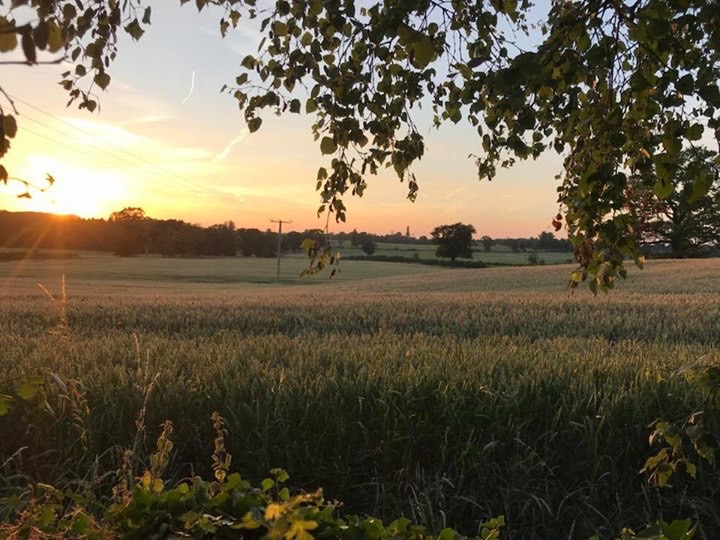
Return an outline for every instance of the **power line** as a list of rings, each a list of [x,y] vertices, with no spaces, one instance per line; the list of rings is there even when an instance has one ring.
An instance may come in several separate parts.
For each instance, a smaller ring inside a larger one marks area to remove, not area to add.
[[[52,118],[61,123],[98,141],[139,161],[156,168],[184,182],[200,188],[204,190],[210,189],[199,183],[183,177],[165,169],[158,165],[150,162],[143,158],[109,141],[71,123],[66,121],[59,117],[21,99],[11,95],[12,99],[21,103],[35,110]]]
[[[76,153],[87,157],[87,152],[81,148],[77,147],[35,131],[27,127],[23,127],[23,131],[51,142]],[[115,168],[122,166],[107,160],[109,159],[99,156],[94,156],[93,159]],[[163,185],[168,189],[177,189],[177,186],[169,182],[153,177],[153,180]],[[110,154],[107,155],[111,158],[116,159],[118,158]],[[141,174],[147,175],[148,173],[144,171],[140,171]]]
[[[82,155],[87,156],[87,154],[82,148],[76,147],[43,134],[26,127],[23,127],[21,131],[29,133],[35,136],[46,140]],[[106,164],[112,167],[119,167],[118,163],[113,163],[102,157],[97,156],[93,158]]]
[[[217,196],[226,197],[227,193],[223,193],[196,181],[191,180],[166,169],[159,165],[153,163],[115,144],[70,123],[57,116],[42,109],[16,96],[10,95],[11,99],[20,103],[53,119],[106,145],[166,174],[171,176],[186,184],[201,190],[213,193]],[[24,118],[30,118],[23,114]],[[41,122],[34,120],[38,123]]]
[[[101,157],[96,156],[93,158],[115,167],[120,167],[126,165],[136,168],[144,167],[142,165],[128,160],[105,151],[87,143],[72,139],[74,143],[84,145],[92,148],[101,155],[117,160],[118,163],[111,163]],[[71,137],[71,135],[24,114],[18,114],[23,118],[39,125],[64,137]],[[80,153],[82,151],[70,146],[66,143],[45,135],[40,134],[24,127],[23,130],[70,149]],[[178,185],[152,175],[152,180],[173,189],[177,189]],[[147,174],[147,168],[138,172]],[[82,154],[87,156],[87,154],[83,149]]]

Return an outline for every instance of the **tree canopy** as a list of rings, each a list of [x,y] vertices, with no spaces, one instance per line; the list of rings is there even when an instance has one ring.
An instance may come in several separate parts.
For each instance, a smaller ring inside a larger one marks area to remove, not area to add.
[[[424,155],[424,139],[414,120],[421,105],[433,109],[435,125],[468,121],[477,129],[479,145],[476,161],[479,178],[493,179],[498,168],[554,150],[564,158],[563,170],[557,177],[561,219],[575,250],[580,269],[572,274],[573,285],[589,279],[592,290],[609,289],[617,276],[624,276],[623,258],[629,256],[642,263],[637,238],[638,221],[629,187],[639,182],[664,200],[675,190],[680,152],[708,135],[720,141],[720,17],[716,3],[703,0],[554,0],[536,23],[537,11],[528,0],[393,0],[360,3],[349,0],[195,0],[198,10],[212,4],[224,9],[219,29],[222,36],[248,19],[256,19],[264,36],[256,53],[242,58],[242,71],[226,90],[234,94],[252,132],[260,128],[264,108],[279,114],[304,112],[316,116],[311,130],[328,162],[317,173],[322,209],[334,212],[338,220],[345,219],[344,195],[363,195],[368,177],[389,166],[408,187],[408,197],[414,200],[419,185],[411,166]],[[0,17],[0,52],[21,48],[28,65],[37,62],[37,49],[64,52],[76,66],[63,74],[61,85],[82,108],[96,109],[93,88],[106,89],[112,80],[108,70],[117,53],[117,32],[121,29],[138,40],[151,20],[151,8],[140,1],[11,0],[8,12]],[[14,118],[3,109],[0,157],[18,128]],[[33,7],[38,19],[17,25],[12,10],[21,5]],[[696,191],[702,191],[706,183],[700,176],[691,180]],[[7,182],[8,172],[0,168],[0,179]]]
[[[662,200],[653,192],[646,190],[636,197],[640,203],[635,211],[644,216],[639,228],[641,242],[645,245],[664,245],[669,247],[671,254],[676,257],[697,255],[701,250],[720,247],[720,166],[717,161],[717,154],[704,148],[684,150],[679,156],[677,169],[673,178],[674,190]],[[701,190],[697,190],[698,179],[704,177],[706,181]]]
[[[473,235],[476,231],[474,225],[460,223],[456,223],[451,225],[444,225],[436,227],[431,233],[433,242],[437,244],[436,256],[442,258],[449,258],[454,262],[456,258],[472,258],[472,247]]]

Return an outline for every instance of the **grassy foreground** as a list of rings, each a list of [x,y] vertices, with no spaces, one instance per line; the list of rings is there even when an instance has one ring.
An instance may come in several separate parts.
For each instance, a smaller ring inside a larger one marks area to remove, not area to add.
[[[7,495],[30,480],[81,485],[101,493],[113,484],[123,450],[134,446],[147,457],[164,419],[173,420],[175,445],[170,470],[176,479],[208,470],[213,438],[210,414],[217,410],[226,418],[234,469],[257,481],[273,466],[288,469],[293,486],[311,491],[321,485],[328,497],[343,500],[346,511],[373,513],[388,518],[404,515],[437,531],[448,525],[472,535],[484,518],[505,515],[504,538],[585,538],[598,532],[604,538],[626,526],[639,526],[654,518],[692,517],[701,523],[700,538],[720,536],[720,474],[702,463],[697,482],[674,477],[672,488],[652,489],[638,472],[649,453],[647,425],[660,416],[672,420],[690,413],[698,398],[693,386],[675,371],[687,364],[720,362],[720,277],[716,261],[654,262],[608,297],[594,298],[583,291],[570,296],[562,286],[570,267],[434,271],[419,275],[337,282],[320,286],[264,287],[202,282],[173,275],[158,276],[133,290],[131,277],[68,281],[67,327],[59,327],[63,304],[51,301],[34,285],[40,271],[7,267],[0,307],[0,393],[24,375],[50,371],[70,386],[51,413],[18,409],[0,419],[0,490]],[[136,422],[142,409],[147,430],[138,435]]]

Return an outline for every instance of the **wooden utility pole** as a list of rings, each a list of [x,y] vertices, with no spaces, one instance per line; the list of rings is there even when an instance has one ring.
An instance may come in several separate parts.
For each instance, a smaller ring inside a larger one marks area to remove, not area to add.
[[[283,223],[289,224],[294,222],[290,220],[283,220],[281,219],[277,220],[271,219],[270,221],[273,223],[278,223],[277,249],[277,272],[276,277],[277,283],[280,283],[280,270],[281,248],[282,244],[281,240],[282,236],[282,227]]]

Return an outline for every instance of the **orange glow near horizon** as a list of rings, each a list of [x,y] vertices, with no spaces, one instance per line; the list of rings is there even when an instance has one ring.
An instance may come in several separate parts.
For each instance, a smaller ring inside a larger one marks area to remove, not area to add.
[[[44,155],[29,155],[23,167],[18,170],[17,176],[31,183],[36,188],[30,188],[31,198],[15,205],[17,210],[44,212],[62,215],[73,215],[84,218],[107,217],[116,207],[116,201],[128,192],[121,175],[115,172],[79,167],[57,158]],[[45,176],[50,173],[55,179],[55,183],[45,191],[38,189],[46,186]],[[22,191],[19,186],[12,186],[17,191]]]
[[[312,134],[313,115],[283,115],[281,119],[266,111],[261,129],[251,135],[234,97],[218,90],[235,80],[238,58],[257,50],[260,34],[239,31],[219,40],[216,22],[222,11],[181,9],[176,3],[155,2],[153,23],[138,46],[127,36],[120,36],[122,52],[111,67],[113,81],[106,92],[98,90],[99,108],[93,113],[67,106],[67,94],[56,85],[62,72],[73,68],[71,63],[44,66],[4,65],[5,90],[15,100],[18,133],[2,163],[11,175],[43,187],[48,172],[57,183],[44,193],[34,192],[33,199],[17,199],[24,187],[16,182],[0,188],[0,208],[13,211],[37,211],[103,218],[126,207],[142,207],[148,216],[158,219],[176,219],[205,226],[232,221],[240,228],[273,228],[270,218],[292,220],[294,230],[325,228],[326,216],[317,217],[320,195],[314,190],[319,166],[329,168],[330,156],[323,156]],[[551,228],[551,221],[558,211],[555,175],[562,169],[561,157],[550,154],[500,170],[496,182],[478,181],[472,154],[482,153],[482,144],[473,125],[447,125],[434,130],[430,108],[413,112],[413,121],[426,139],[426,153],[413,169],[421,188],[416,203],[407,202],[407,185],[399,182],[392,169],[382,169],[376,177],[367,177],[368,188],[362,198],[346,196],[347,223],[337,223],[332,215],[328,221],[330,232],[359,230],[379,234],[409,230],[415,236],[427,235],[438,225],[460,222],[474,225],[480,237],[486,234],[494,238],[535,236]]]
[[[308,120],[298,118],[280,119],[268,117],[261,130],[249,136],[241,121],[232,124],[218,121],[218,130],[206,126],[177,128],[181,113],[170,113],[148,121],[148,111],[139,111],[135,118],[126,114],[127,106],[124,102],[101,117],[64,110],[44,117],[31,107],[20,111],[18,136],[3,163],[13,176],[44,187],[46,174],[51,174],[57,182],[45,192],[31,189],[32,199],[16,199],[25,189],[19,183],[0,189],[0,208],[15,211],[34,211],[91,218],[106,218],[125,207],[142,207],[149,218],[174,219],[207,226],[232,220],[238,228],[272,229],[270,219],[292,219],[294,230],[325,228],[327,215],[318,218],[319,194],[313,189],[318,167],[327,164],[309,133]],[[474,150],[475,139],[448,132],[428,134],[428,153],[415,169],[421,188],[415,204],[406,200],[406,188],[390,169],[368,179],[368,190],[363,198],[346,196],[347,223],[337,223],[333,214],[327,222],[331,233],[359,230],[379,234],[405,231],[408,226],[413,236],[428,235],[438,225],[459,222],[474,224],[480,236],[487,234],[494,238],[535,236],[548,229],[557,209],[554,176],[559,166],[552,157],[519,163],[495,182],[479,182],[473,162],[466,157]],[[38,103],[44,110],[53,110],[49,104]]]

